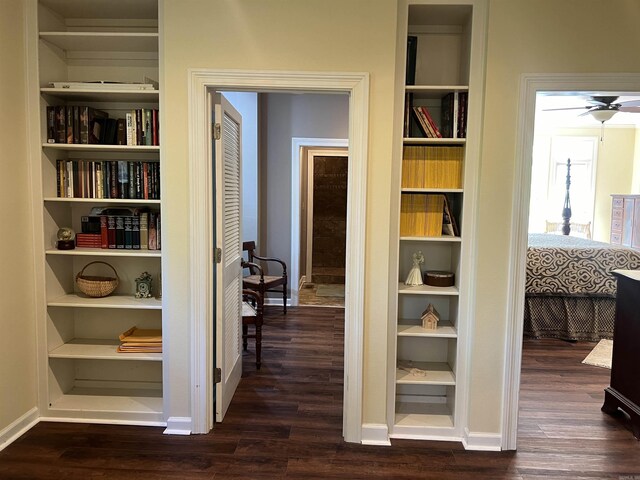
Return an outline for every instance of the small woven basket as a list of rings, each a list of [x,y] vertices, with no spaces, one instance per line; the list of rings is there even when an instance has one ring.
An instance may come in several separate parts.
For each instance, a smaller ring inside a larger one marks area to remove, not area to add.
[[[99,261],[95,261],[87,264],[76,276],[76,283],[79,290],[87,296],[96,298],[108,296],[115,290],[119,283],[119,279],[116,271],[114,267],[106,262]],[[116,277],[98,276],[84,275],[85,269],[94,264],[102,264],[106,265],[112,269]]]

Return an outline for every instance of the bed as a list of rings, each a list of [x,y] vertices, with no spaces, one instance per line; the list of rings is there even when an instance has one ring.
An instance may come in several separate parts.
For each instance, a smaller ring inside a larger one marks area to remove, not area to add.
[[[548,234],[529,234],[529,245],[527,249],[524,325],[524,335],[535,338],[558,338],[566,340],[585,340],[596,341],[602,338],[612,338],[615,312],[616,281],[611,272],[617,269],[640,269],[640,252],[631,249],[571,236]]]

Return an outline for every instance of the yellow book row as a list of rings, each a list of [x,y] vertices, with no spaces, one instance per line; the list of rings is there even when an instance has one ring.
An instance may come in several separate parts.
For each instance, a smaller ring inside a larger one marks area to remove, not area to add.
[[[464,148],[459,146],[405,145],[403,151],[402,174],[402,188],[446,188],[457,189],[462,188],[462,169],[464,153]]]
[[[444,199],[444,195],[418,194],[402,194],[401,199],[400,236],[407,236],[432,237],[442,236]]]

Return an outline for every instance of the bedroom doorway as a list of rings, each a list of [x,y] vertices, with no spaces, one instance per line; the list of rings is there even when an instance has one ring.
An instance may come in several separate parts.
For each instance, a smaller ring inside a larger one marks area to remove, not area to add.
[[[547,74],[528,74],[522,76],[518,124],[518,135],[516,152],[514,194],[514,206],[512,220],[509,283],[511,287],[508,293],[508,309],[507,342],[505,356],[505,385],[503,401],[503,414],[502,449],[509,450],[515,449],[517,443],[520,390],[520,379],[522,367],[526,272],[525,263],[528,241],[528,230],[530,215],[531,188],[533,173],[532,163],[536,122],[536,107],[537,95],[554,93],[558,96],[577,95],[585,95],[589,97],[633,95],[640,90],[640,75],[634,74],[606,75],[590,74],[581,75]],[[617,129],[604,128],[601,122],[596,124],[599,147],[601,143],[613,144],[612,135]],[[635,175],[625,174],[637,188],[638,183]],[[594,225],[598,220],[598,205],[596,201],[594,209]],[[576,106],[576,110],[566,110],[576,115],[586,111],[583,106],[579,113]],[[596,161],[602,165],[602,155],[600,150]],[[602,238],[603,233],[595,233]],[[596,179],[596,191],[599,184]],[[612,211],[609,203],[608,212]],[[590,115],[594,121],[596,116]]]

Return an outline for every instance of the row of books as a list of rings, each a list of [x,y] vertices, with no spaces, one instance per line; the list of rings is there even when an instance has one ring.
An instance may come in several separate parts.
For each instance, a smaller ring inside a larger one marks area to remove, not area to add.
[[[441,129],[443,137],[452,138],[466,138],[467,124],[468,92],[450,92],[441,99]]]
[[[462,182],[464,147],[459,146],[405,145],[403,149],[402,174],[402,188],[444,188],[457,189],[462,188]]]
[[[421,130],[424,136],[428,138],[442,138],[443,135],[440,132],[428,110],[426,106],[413,106],[413,112],[417,120]]]
[[[401,201],[400,235],[404,237],[422,237],[459,236],[460,233],[457,220],[452,210],[450,202],[446,195],[438,194],[402,194]]]
[[[123,118],[110,118],[107,112],[87,106],[78,106],[47,106],[47,143],[78,144],[133,145],[140,145],[155,146],[159,145],[159,113],[157,109],[134,109],[126,113]]]
[[[76,234],[76,247],[81,248],[121,249],[144,250],[161,250],[161,217],[160,212],[146,209],[132,208],[114,208],[94,207],[89,215],[81,217],[81,233]]]
[[[57,196],[61,198],[132,199],[160,199],[160,164],[156,162],[106,161],[70,160],[57,160],[56,166]]]
[[[162,353],[162,333],[161,329],[140,329],[135,326],[119,335],[120,344],[116,350],[120,353]]]

